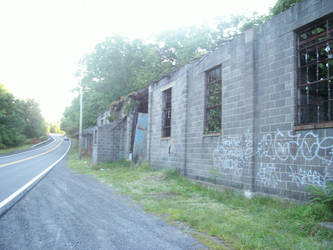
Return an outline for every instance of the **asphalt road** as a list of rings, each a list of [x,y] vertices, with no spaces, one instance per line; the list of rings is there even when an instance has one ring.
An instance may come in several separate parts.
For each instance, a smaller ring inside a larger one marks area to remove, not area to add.
[[[69,146],[69,141],[64,142],[61,136],[55,136],[53,141],[47,145],[16,154],[12,154],[7,156],[0,156],[0,202],[1,202],[44,170],[58,159],[65,153]]]
[[[125,197],[91,177],[79,174],[68,168],[65,159],[57,164],[51,172],[0,218],[0,249],[146,249],[206,249],[189,235],[182,232],[178,229],[167,224],[161,219],[144,212],[142,208]],[[66,150],[66,143],[64,141],[56,150],[36,158],[36,163],[26,163],[31,167],[24,166],[19,168],[15,165],[0,168],[0,182],[7,180],[1,176],[4,172],[9,179],[11,168],[18,168],[25,172],[29,172],[26,168],[31,168],[35,171],[34,165],[40,170],[46,167]],[[56,139],[55,143],[51,144],[49,150],[59,143]],[[23,173],[18,179],[22,179]]]

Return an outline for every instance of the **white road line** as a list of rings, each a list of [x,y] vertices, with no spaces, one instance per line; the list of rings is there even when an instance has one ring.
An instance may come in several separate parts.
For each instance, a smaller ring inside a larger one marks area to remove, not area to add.
[[[54,141],[49,144],[48,144],[37,149],[24,151],[25,152],[15,153],[14,153],[10,155],[4,156],[0,156],[0,159],[11,157],[19,155],[26,153],[33,152],[38,150],[43,149],[43,148],[51,145],[57,141],[55,137],[53,137],[54,139]]]
[[[4,200],[0,202],[0,209],[4,207],[8,204],[18,196],[26,190],[43,176],[45,175],[58,163],[66,156],[71,146],[71,142],[68,148],[64,154],[55,162],[46,169],[36,176],[31,180],[8,197]]]
[[[39,145],[45,143],[51,139],[52,137],[51,135],[48,139],[41,142],[37,144],[30,147],[31,148],[37,147]]]

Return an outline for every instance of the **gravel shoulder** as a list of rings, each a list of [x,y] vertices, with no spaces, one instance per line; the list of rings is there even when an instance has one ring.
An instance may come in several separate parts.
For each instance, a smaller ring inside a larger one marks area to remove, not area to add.
[[[145,213],[141,207],[127,198],[89,176],[79,174],[68,168],[64,159],[34,188],[6,213],[0,219],[0,249],[206,249],[191,236],[167,224],[161,219],[149,214]]]

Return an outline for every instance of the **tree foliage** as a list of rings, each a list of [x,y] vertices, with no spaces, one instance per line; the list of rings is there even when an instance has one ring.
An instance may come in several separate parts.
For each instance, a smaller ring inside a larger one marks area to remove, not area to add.
[[[207,26],[197,27],[187,27],[177,30],[172,30],[161,33],[157,36],[155,41],[148,43],[138,39],[132,40],[119,36],[113,36],[96,45],[95,50],[83,58],[79,65],[78,76],[80,79],[80,87],[84,88],[83,101],[83,127],[85,128],[96,124],[97,115],[109,108],[110,104],[114,101],[127,94],[147,86],[151,82],[158,79],[161,75],[200,57],[206,53],[215,49],[223,40],[227,40],[231,38],[231,34],[227,32],[220,34],[222,29],[227,28],[226,22],[215,30]],[[79,122],[79,97],[76,97],[70,106],[66,108],[61,121],[61,128],[68,133],[73,133],[78,130]]]
[[[171,69],[174,67],[178,67],[185,64],[190,62],[195,59],[200,57],[209,51],[212,51],[216,46],[216,35],[214,35],[214,31],[204,26],[202,27],[185,27],[175,30],[167,31],[162,33],[157,36],[157,43],[159,44],[159,48],[162,62],[164,62],[165,69]]]
[[[44,121],[40,113],[39,105],[33,100],[28,100],[24,101],[16,99],[14,96],[7,91],[3,84],[0,83],[0,148],[16,146],[23,143],[27,138],[31,138],[40,137],[46,133],[45,128]]]
[[[154,42],[145,42],[138,39],[132,40],[119,36],[115,35],[96,45],[95,50],[83,58],[79,65],[79,69],[77,75],[80,80],[80,87],[84,88],[83,107],[83,128],[95,125],[98,114],[108,109],[111,103],[121,97],[141,88],[145,87],[151,82],[158,79],[162,75],[185,64],[189,63],[205,54],[214,50],[225,42],[230,40],[246,30],[261,24],[273,16],[291,6],[295,3],[302,0],[279,0],[271,10],[271,15],[267,16],[254,14],[250,17],[242,16],[220,17],[216,18],[214,27],[204,25],[197,27],[185,27],[178,29],[163,32],[156,36]],[[61,123],[61,128],[67,132],[72,134],[78,130],[79,122],[79,97],[76,97],[70,106],[65,109]]]
[[[31,99],[22,102],[21,109],[23,111],[24,123],[24,127],[23,134],[28,138],[38,138],[44,135],[45,135],[46,129],[45,123],[40,110],[38,103]]]
[[[78,132],[79,124],[79,98],[77,97],[73,99],[71,105],[65,109],[61,121],[61,129],[65,131],[66,131],[67,134],[71,134],[72,136],[77,130]],[[84,113],[84,118],[85,116],[84,122],[88,121],[87,120],[87,116],[85,111]]]
[[[53,133],[60,134],[64,134],[64,130],[63,132],[60,128],[60,123],[46,123],[46,129],[47,133]]]

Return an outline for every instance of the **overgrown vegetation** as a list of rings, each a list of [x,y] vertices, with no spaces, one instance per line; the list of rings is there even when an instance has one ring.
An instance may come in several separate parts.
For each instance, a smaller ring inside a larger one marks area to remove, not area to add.
[[[218,191],[195,184],[182,177],[175,170],[161,171],[155,170],[146,165],[137,167],[126,161],[93,165],[89,159],[78,160],[77,151],[73,148],[68,160],[69,166],[81,173],[91,175],[108,185],[128,195],[142,205],[145,210],[161,217],[171,224],[179,226],[191,233],[201,241],[213,249],[233,248],[242,249],[333,249],[333,232],[318,225],[318,222],[333,220],[332,213],[322,204],[308,204],[299,205],[291,202],[265,197],[255,197],[249,200],[238,194],[229,190]],[[223,246],[212,240],[212,235],[224,242]]]
[[[314,203],[319,203],[324,205],[328,207],[331,211],[333,214],[333,182],[330,182],[324,187],[309,186],[309,190],[312,198],[311,197],[311,202]]]
[[[271,10],[271,15],[277,15],[282,12],[293,6],[297,3],[304,1],[305,0],[278,0]]]
[[[33,99],[23,100],[16,99],[10,92],[9,94],[4,85],[0,83],[0,149],[5,149],[11,147],[16,147],[23,144],[30,142],[26,141],[33,138],[40,138],[46,134],[46,130],[43,118],[40,111],[39,106]]]

